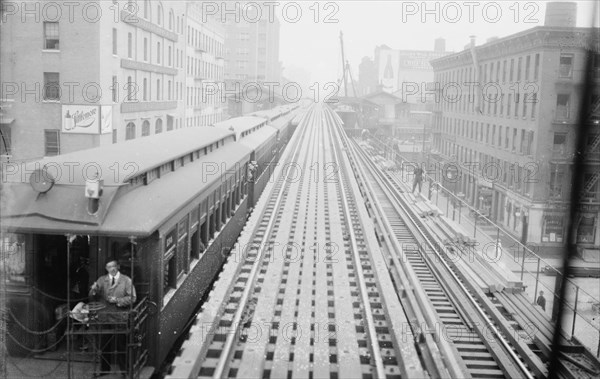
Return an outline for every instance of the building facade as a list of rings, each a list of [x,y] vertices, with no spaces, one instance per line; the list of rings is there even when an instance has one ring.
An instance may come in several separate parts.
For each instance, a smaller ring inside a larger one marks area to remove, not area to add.
[[[566,242],[569,216],[570,188],[573,181],[582,181],[581,201],[577,205],[575,241],[581,249],[597,250],[600,246],[599,234],[600,198],[598,179],[600,172],[600,129],[597,119],[581,119],[578,113],[585,102],[597,103],[600,55],[594,55],[594,93],[591,98],[582,98],[586,78],[589,38],[594,37],[592,29],[548,25],[534,28],[444,57],[432,61],[437,88],[436,103],[433,125],[433,150],[431,157],[437,161],[435,170],[446,186],[501,225],[512,235],[542,253],[562,250]],[[585,143],[583,177],[573,177],[575,144],[579,133],[584,133]],[[450,166],[457,168],[459,174],[456,180],[447,176]],[[482,84],[469,86],[468,82],[477,82]]]
[[[185,109],[186,126],[200,126],[211,125],[222,120],[226,103],[221,95],[224,83],[224,39],[225,31],[222,23],[217,20],[213,16],[203,15],[201,2],[188,2],[186,14],[187,18],[186,30],[187,34],[186,43],[186,100]]]
[[[377,80],[382,90],[391,93],[396,93],[402,91],[404,87],[404,83],[410,82],[419,85],[428,83],[434,81],[433,69],[429,62],[434,59],[442,57],[448,54],[445,50],[445,43],[443,39],[437,39],[435,42],[435,51],[415,50],[405,50],[393,49],[385,45],[377,46],[374,55],[374,63],[377,74]]]
[[[280,23],[276,15],[270,21],[267,10],[258,10],[262,16],[257,22],[251,22],[253,17],[243,17],[237,21],[233,15],[225,15],[221,17],[221,21],[225,21],[224,26],[226,30],[225,43],[225,79],[241,82],[274,82],[279,83],[281,79],[281,64],[279,60],[279,41]],[[234,3],[230,7],[237,6],[242,6],[238,3]]]
[[[364,96],[376,92],[378,89],[379,82],[378,78],[377,69],[373,60],[369,57],[364,56],[361,61],[358,67],[359,71],[358,80],[358,84],[359,96]]]
[[[3,19],[2,26],[2,97],[4,117],[11,125],[3,124],[3,136],[8,142],[8,157],[13,160],[24,160],[59,154],[127,140],[182,127],[184,118],[185,42],[185,2],[136,1],[95,2],[93,6],[75,6],[70,17],[68,2],[56,2],[54,14],[44,6],[43,2],[22,3]]]
[[[226,102],[219,92],[223,84],[225,28],[221,23],[202,15],[202,7],[197,2],[140,0],[130,1],[100,1],[90,5],[56,2],[50,7],[41,2],[5,4],[0,35],[2,48],[1,67],[2,92],[0,98],[1,155],[4,161],[30,160],[124,141],[185,127],[208,125],[220,121],[225,113]]]

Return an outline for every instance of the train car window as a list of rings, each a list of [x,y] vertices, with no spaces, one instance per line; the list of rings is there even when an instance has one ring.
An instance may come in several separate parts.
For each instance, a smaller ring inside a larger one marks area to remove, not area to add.
[[[177,229],[175,226],[171,231],[167,233],[164,240],[165,248],[165,252],[163,260],[164,266],[164,276],[163,285],[164,295],[172,288],[176,288],[176,281],[177,273],[175,253],[177,244]]]
[[[199,217],[201,204],[192,210],[190,214],[190,222],[191,224],[190,229],[196,228],[195,227],[198,225],[199,221]]]
[[[185,216],[178,224],[178,231],[177,254],[177,280],[185,273],[189,271],[188,252],[187,246],[188,226],[188,216]]]
[[[159,175],[159,168],[155,168],[146,173],[145,184],[147,185],[157,178]]]
[[[202,221],[203,218],[206,218],[206,216],[208,209],[208,198],[204,199],[200,205],[200,220]]]

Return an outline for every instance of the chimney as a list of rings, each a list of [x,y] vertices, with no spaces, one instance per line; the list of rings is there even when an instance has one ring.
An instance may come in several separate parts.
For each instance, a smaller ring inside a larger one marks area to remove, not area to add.
[[[434,44],[434,52],[443,53],[446,51],[446,42],[444,38],[436,38]]]
[[[576,26],[577,10],[577,4],[573,2],[549,2],[546,6],[545,23],[543,25],[553,27],[570,27],[572,28]]]

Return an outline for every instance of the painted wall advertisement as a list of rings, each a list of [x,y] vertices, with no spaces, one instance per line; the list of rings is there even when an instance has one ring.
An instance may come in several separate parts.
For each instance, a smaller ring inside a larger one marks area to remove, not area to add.
[[[103,134],[112,132],[112,106],[99,106],[77,105],[62,105],[62,132],[76,134]]]
[[[399,52],[396,50],[386,50],[380,50],[379,61],[379,81],[382,85],[385,92],[392,93],[398,90],[398,78],[399,56]]]

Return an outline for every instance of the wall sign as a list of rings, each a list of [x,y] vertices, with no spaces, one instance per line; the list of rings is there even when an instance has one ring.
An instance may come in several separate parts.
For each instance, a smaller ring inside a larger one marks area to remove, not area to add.
[[[99,106],[75,105],[62,105],[62,133],[81,134],[99,134],[100,114]]]

